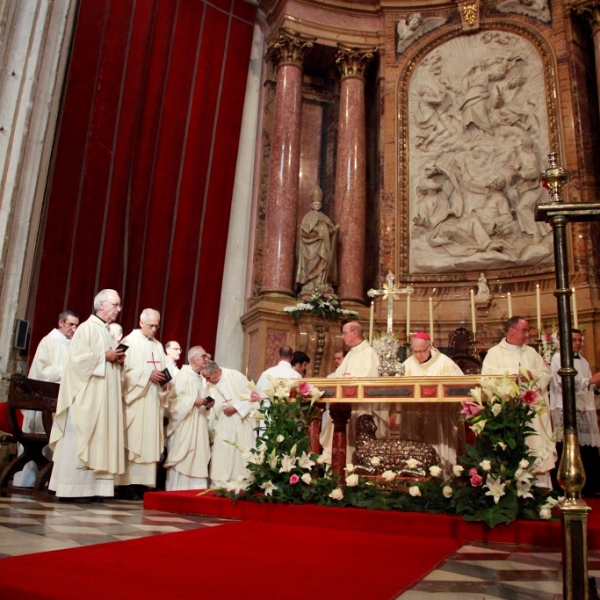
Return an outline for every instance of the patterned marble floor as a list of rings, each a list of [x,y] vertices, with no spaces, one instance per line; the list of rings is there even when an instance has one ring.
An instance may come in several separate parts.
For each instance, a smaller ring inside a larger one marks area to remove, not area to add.
[[[416,585],[399,596],[399,600],[562,600],[562,576],[561,553],[556,549],[483,542],[472,542],[465,545]],[[600,551],[589,551],[588,556],[588,574],[590,578],[590,600],[598,599],[597,589],[600,585]]]
[[[0,558],[129,539],[218,525],[228,520],[194,515],[181,515],[143,509],[141,501],[135,502],[108,500],[100,503],[76,504],[57,502],[40,502],[24,496],[0,497]]]

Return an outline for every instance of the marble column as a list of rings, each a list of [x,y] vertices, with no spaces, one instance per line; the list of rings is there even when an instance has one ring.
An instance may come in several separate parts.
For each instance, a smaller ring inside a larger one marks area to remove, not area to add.
[[[598,88],[600,90],[600,7],[595,2],[588,14],[588,19],[592,27],[592,35],[594,46],[594,52],[596,72],[596,77]]]
[[[335,221],[340,225],[339,242],[339,270],[338,293],[342,299],[364,303],[363,292],[363,281],[365,242],[366,190],[366,146],[365,89],[364,70],[373,57],[373,52],[354,48],[348,48],[339,44],[336,60],[341,72],[340,108],[335,190]]]
[[[300,153],[300,143],[302,96],[303,56],[312,46],[315,38],[309,38],[287,28],[282,28],[271,40],[268,47],[268,53],[277,69],[277,86],[269,168],[269,180],[267,193],[263,266],[263,278],[261,294],[278,294],[293,295]]]

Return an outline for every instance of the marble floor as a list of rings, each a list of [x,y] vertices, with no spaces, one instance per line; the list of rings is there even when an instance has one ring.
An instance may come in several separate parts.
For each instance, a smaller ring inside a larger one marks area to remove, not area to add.
[[[0,558],[156,535],[164,533],[215,526],[228,521],[220,518],[175,514],[143,509],[141,502],[131,502],[111,499],[100,503],[83,504],[54,502],[39,502],[25,495],[0,498]],[[422,580],[399,596],[397,600],[557,600],[562,598],[561,552],[555,548],[540,548],[481,542],[472,542],[466,544]],[[589,551],[590,600],[599,598],[597,591],[600,586],[600,551]]]

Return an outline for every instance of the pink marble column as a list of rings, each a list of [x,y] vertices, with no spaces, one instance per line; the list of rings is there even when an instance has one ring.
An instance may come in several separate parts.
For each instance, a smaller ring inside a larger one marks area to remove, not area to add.
[[[277,86],[275,104],[274,123],[271,143],[265,226],[265,240],[263,258],[263,278],[261,294],[279,293],[293,295],[296,229],[297,221],[302,95],[302,60],[306,51],[312,47],[315,38],[308,38],[288,29],[281,29],[270,43],[268,51],[277,69]]]
[[[340,225],[338,294],[344,299],[363,303],[363,279],[365,243],[366,181],[366,138],[364,76],[364,71],[374,52],[347,48],[338,44],[338,54],[336,59],[341,71],[340,114],[336,174],[335,197],[335,221]]]

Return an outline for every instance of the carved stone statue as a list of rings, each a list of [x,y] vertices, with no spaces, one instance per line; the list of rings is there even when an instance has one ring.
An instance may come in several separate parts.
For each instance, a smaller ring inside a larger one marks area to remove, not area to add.
[[[478,284],[477,293],[475,297],[476,301],[481,302],[487,302],[491,297],[491,292],[489,287],[484,273],[481,273],[478,280]]]
[[[439,466],[440,460],[438,453],[433,446],[422,442],[407,440],[376,439],[375,434],[377,427],[372,413],[359,416],[356,422],[356,448],[353,458],[353,465],[372,471],[371,459],[376,457],[380,459],[380,464],[377,470],[382,471],[392,470],[398,473],[399,475],[425,477],[429,476],[429,466]],[[406,464],[409,459],[415,459],[418,464],[414,467]]]
[[[323,293],[333,293],[333,286],[337,281],[336,250],[337,234],[339,226],[333,223],[328,216],[321,212],[322,202],[322,191],[318,185],[311,191],[311,211],[304,216],[300,228],[299,235],[300,239],[296,283],[302,286],[300,293],[312,293],[315,289]]]
[[[400,20],[397,25],[397,54],[400,55],[416,40],[430,31],[441,26],[446,22],[446,18],[442,17],[429,17],[424,19],[420,13],[412,13],[407,17]]]

